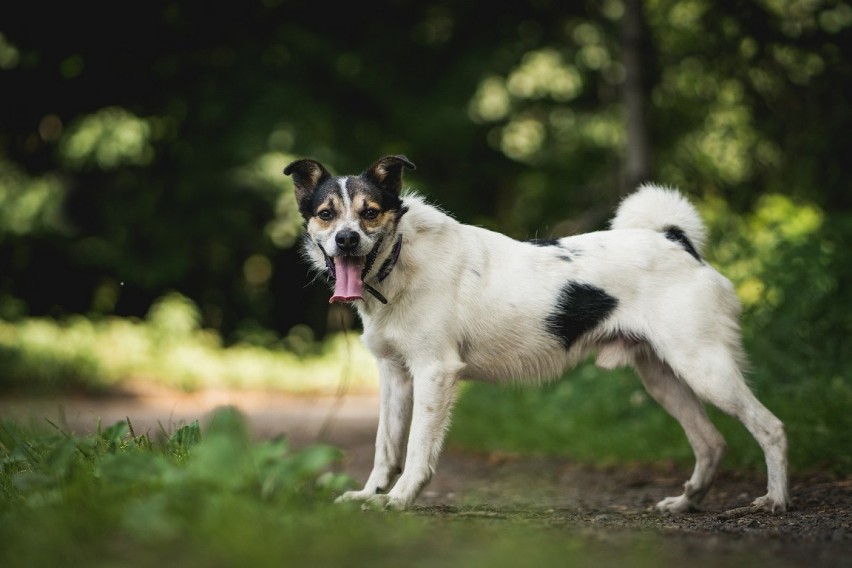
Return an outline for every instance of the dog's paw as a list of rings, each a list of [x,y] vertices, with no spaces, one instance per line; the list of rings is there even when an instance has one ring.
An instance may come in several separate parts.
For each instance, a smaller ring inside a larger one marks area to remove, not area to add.
[[[363,490],[357,491],[347,491],[335,499],[334,503],[337,504],[352,502],[366,501],[367,500],[374,496],[374,494]]]
[[[406,509],[410,503],[406,500],[387,494],[375,494],[366,499],[361,506],[362,510],[379,511],[400,511]]]
[[[766,511],[772,513],[782,513],[786,511],[788,506],[787,500],[782,498],[778,498],[770,494],[768,494],[754,500],[752,504],[753,509]]]
[[[684,494],[676,497],[668,497],[656,504],[656,510],[664,513],[677,514],[698,510],[695,504],[690,501]]]

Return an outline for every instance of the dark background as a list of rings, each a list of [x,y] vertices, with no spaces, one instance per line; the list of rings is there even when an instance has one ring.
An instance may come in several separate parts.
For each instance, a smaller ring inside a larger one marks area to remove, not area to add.
[[[154,0],[140,3],[4,3],[0,19],[0,318],[144,316],[154,300],[173,289],[200,305],[203,326],[234,342],[266,329],[283,336],[296,324],[308,323],[320,336],[330,329],[325,286],[314,284],[294,245],[300,228],[290,182],[280,172],[291,159],[314,156],[336,173],[358,173],[383,154],[404,153],[419,166],[405,182],[465,221],[497,229],[519,238],[561,235],[604,227],[619,197],[644,178],[677,185],[698,202],[715,204],[726,216],[709,219],[715,242],[737,237],[741,253],[711,259],[723,264],[764,251],[743,232],[728,231],[726,219],[747,216],[770,194],[818,212],[819,226],[761,263],[754,276],[777,283],[762,324],[783,341],[811,342],[817,352],[842,357],[842,337],[848,337],[850,299],[848,238],[852,232],[847,166],[852,125],[849,4],[827,0],[808,3],[665,0],[654,2],[409,2],[401,0],[364,3],[279,1],[210,3]],[[784,226],[783,206],[777,217],[752,222]]]

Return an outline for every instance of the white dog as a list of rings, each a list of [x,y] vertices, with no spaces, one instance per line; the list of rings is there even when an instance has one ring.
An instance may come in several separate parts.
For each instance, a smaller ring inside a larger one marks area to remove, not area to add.
[[[363,341],[379,362],[381,403],[374,467],[363,489],[344,493],[338,501],[362,500],[369,506],[401,509],[409,507],[435,471],[460,378],[494,382],[556,377],[590,352],[597,352],[597,364],[606,369],[632,364],[648,392],[681,424],[694,451],[697,464],[681,495],[667,498],[656,505],[660,511],[679,513],[696,507],[710,488],[726,445],[704,410],[702,399],[742,421],[765,453],[769,492],[752,503],[755,508],[784,512],[788,504],[786,440],[783,424],[756,399],[744,381],[738,320],[740,309],[732,284],[700,257],[706,231],[696,210],[677,192],[646,184],[622,202],[609,230],[548,241],[520,242],[495,232],[460,223],[416,195],[401,195],[402,170],[415,167],[405,156],[384,156],[359,176],[333,176],[317,161],[306,159],[291,162],[283,172],[293,177],[298,206],[307,223],[304,249],[311,262],[334,281],[333,301],[355,302],[364,328]]]

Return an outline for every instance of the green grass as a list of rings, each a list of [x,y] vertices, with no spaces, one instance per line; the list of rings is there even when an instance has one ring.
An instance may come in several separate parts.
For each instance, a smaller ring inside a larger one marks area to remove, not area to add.
[[[341,566],[396,566],[489,567],[566,563],[588,566],[623,562],[627,557],[634,566],[657,566],[664,548],[658,536],[627,534],[604,541],[524,515],[500,518],[428,513],[369,513],[352,506],[331,505],[332,496],[351,485],[349,478],[333,472],[340,453],[326,446],[312,446],[293,453],[284,440],[253,442],[242,417],[232,409],[216,413],[206,433],[194,422],[171,433],[137,436],[127,422],[120,422],[86,436],[73,436],[56,427],[39,434],[8,423],[0,424],[0,564],[5,567],[80,566],[98,567]]]
[[[449,442],[455,446],[475,450],[564,455],[583,462],[605,465],[635,461],[657,462],[666,460],[687,466],[693,462],[692,452],[679,425],[646,394],[638,378],[630,370],[600,371],[590,361],[555,383],[541,387],[501,386],[478,384],[465,385],[456,407]],[[843,475],[852,474],[852,439],[847,435],[852,429],[852,382],[841,377],[815,378],[813,374],[803,374],[810,379],[792,385],[781,376],[764,373],[753,376],[752,385],[762,402],[784,422],[789,440],[791,471],[798,472],[821,470]],[[710,416],[730,445],[724,466],[739,469],[762,469],[763,455],[757,443],[739,422],[711,408]],[[798,368],[786,372],[796,374]]]

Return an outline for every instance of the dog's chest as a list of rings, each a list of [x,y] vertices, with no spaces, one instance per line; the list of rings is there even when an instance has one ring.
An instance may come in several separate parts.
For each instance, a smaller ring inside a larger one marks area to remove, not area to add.
[[[398,306],[364,318],[364,343],[377,358],[397,360],[410,368],[417,362],[457,361],[465,365],[462,378],[492,382],[554,376],[565,365],[567,353],[556,338],[548,332],[542,319],[528,306],[507,303],[487,305],[463,302],[459,304],[415,305]]]

